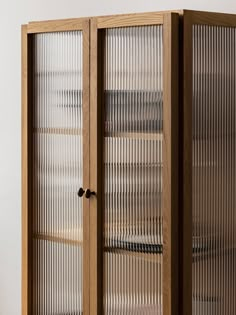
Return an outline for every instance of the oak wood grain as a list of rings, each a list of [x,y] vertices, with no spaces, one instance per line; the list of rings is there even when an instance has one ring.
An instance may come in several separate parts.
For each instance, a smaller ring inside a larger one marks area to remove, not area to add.
[[[99,315],[103,313],[103,172],[103,138],[104,134],[103,111],[103,103],[102,99],[103,91],[103,60],[104,56],[103,49],[103,41],[104,37],[103,31],[99,32],[97,27],[97,23],[96,19],[91,19],[91,35],[90,66],[91,64],[90,73],[90,153],[90,186],[97,194],[90,199],[90,302],[90,315]]]
[[[90,139],[90,74],[90,20],[84,20],[82,25],[83,31],[83,114],[82,112],[83,118],[83,185],[85,189],[90,187],[90,145],[89,147]],[[89,267],[90,255],[90,214],[89,216],[90,208],[90,202],[88,198],[83,198],[83,261],[83,314],[90,314],[90,271]]]
[[[21,66],[22,88],[22,103],[21,138],[22,136],[21,143],[22,147],[21,158],[22,167],[21,171],[22,183],[21,181],[22,187],[22,286],[21,290],[22,300],[22,315],[28,315],[28,197],[27,199],[28,191],[28,173],[27,169],[28,159],[27,131],[27,99],[28,101],[27,92],[27,74],[28,70],[27,63],[28,54],[27,33],[27,25],[22,25],[21,32],[21,43],[22,47]]]
[[[59,32],[71,31],[82,30],[83,28],[84,22],[88,21],[88,19],[84,18],[77,18],[75,19],[65,19],[57,20],[41,21],[29,22],[27,29],[27,32],[32,34],[35,33]]]
[[[32,156],[32,108],[31,104],[32,100],[32,53],[31,55],[32,47],[32,38],[27,35],[27,26],[23,24],[22,29],[22,95],[22,128],[21,132],[22,138],[22,150],[21,154],[22,164],[21,168],[22,176],[22,315],[27,315],[31,313],[32,307],[32,276],[33,254],[32,248],[33,244],[32,233],[32,211],[29,210],[32,209],[33,192],[32,177],[33,166],[32,165],[33,161]]]
[[[135,26],[164,24],[163,23],[163,14],[162,14],[156,12],[152,13],[144,13],[132,14],[118,15],[102,17],[98,17],[97,20],[97,24],[98,28],[107,28]]]
[[[179,210],[178,199],[179,195],[178,186],[179,186],[178,177],[178,160],[179,156],[178,151],[179,147],[178,126],[178,116],[179,112],[178,99],[178,87],[179,72],[178,67],[179,61],[178,56],[179,42],[178,35],[179,23],[178,14],[171,13],[164,16],[164,44],[163,53],[164,59],[163,72],[164,76],[163,79],[164,83],[163,100],[163,315],[179,315],[179,266],[178,262],[179,258],[179,230],[178,232]]]

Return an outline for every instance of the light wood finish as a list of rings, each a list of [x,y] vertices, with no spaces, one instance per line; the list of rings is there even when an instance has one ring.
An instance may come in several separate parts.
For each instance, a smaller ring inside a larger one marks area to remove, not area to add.
[[[141,259],[146,261],[153,262],[162,263],[162,255],[160,254],[156,254],[139,252],[131,251],[124,249],[120,249],[104,247],[104,251],[110,253],[118,254],[122,255],[136,257],[134,258]]]
[[[21,58],[22,68],[22,122],[22,154],[21,158],[22,168],[22,291],[22,315],[28,315],[28,189],[27,191],[28,183],[28,173],[27,169],[28,157],[28,151],[27,136],[28,132],[27,128],[28,124],[27,119],[27,75],[28,71],[27,62],[28,57],[27,46],[27,26],[23,24],[22,29],[22,43],[21,41],[22,49],[22,54]]]
[[[132,14],[118,15],[102,17],[98,17],[97,20],[97,27],[100,28],[105,28],[124,27],[133,26],[152,25],[163,24],[163,14],[162,14],[156,12],[152,13],[142,13]]]
[[[103,313],[103,230],[103,165],[102,161],[103,157],[103,139],[104,133],[102,93],[103,95],[103,60],[104,56],[103,51],[103,31],[98,32],[96,19],[91,20],[90,34],[91,38],[90,63],[91,67],[90,78],[90,152],[90,188],[96,192],[96,196],[92,196],[90,199],[90,302],[90,315],[99,315]]]
[[[107,15],[96,17],[88,17],[78,18],[64,19],[41,21],[33,21],[29,22],[27,32],[30,33],[40,33],[55,32],[64,31],[83,30],[83,21],[89,20],[94,18],[98,19],[99,24],[98,28],[116,27],[123,26],[135,26],[135,22],[138,25],[145,25],[158,24],[156,17],[159,16],[158,19],[162,19],[162,23],[158,23],[163,24],[163,15],[167,13],[175,12],[181,15],[183,14],[183,10],[166,10],[168,11],[151,12],[141,13],[123,14],[111,15]],[[113,25],[112,19],[118,25],[110,26]],[[142,23],[141,15],[144,21]],[[140,20],[138,23],[137,19]],[[132,24],[131,19],[133,22]]]
[[[181,308],[181,314],[186,315],[192,315],[192,35],[191,20],[189,14],[184,13],[183,18],[183,86],[183,105],[182,118],[183,122],[181,128],[181,141],[184,141],[181,145],[182,152],[181,158],[182,184],[181,182],[182,190],[181,202],[182,210],[181,225],[180,227],[182,231],[180,247],[181,247],[180,258],[180,262],[181,268],[180,272],[181,284],[181,294],[180,298]]]
[[[95,17],[93,17],[97,19],[97,22],[98,28],[104,28],[132,26],[153,25],[163,24],[163,18],[165,14],[172,13],[176,13],[180,15],[184,14],[183,13],[183,10],[165,10],[167,11],[149,12],[142,13],[122,14],[112,15]]]
[[[80,18],[76,19],[68,19],[56,20],[42,21],[30,22],[28,25],[27,29],[28,33],[38,33],[57,32],[74,31],[79,30],[83,30],[84,24],[88,19],[83,18]]]
[[[22,29],[22,105],[22,153],[21,157],[22,161],[22,315],[27,315],[31,313],[32,299],[31,300],[32,288],[32,235],[32,211],[28,211],[32,208],[32,193],[33,195],[32,186],[32,142],[32,108],[31,104],[32,94],[31,78],[32,58],[31,54],[32,46],[31,38],[27,34],[27,26],[23,24]]]
[[[50,241],[51,242],[66,244],[77,246],[82,246],[83,244],[83,242],[79,240],[71,239],[63,237],[57,236],[58,235],[41,234],[35,234],[34,232],[33,237],[34,239]]]
[[[179,40],[178,36],[179,20],[177,14],[168,14],[164,16],[164,59],[163,72],[164,76],[163,113],[163,315],[179,315],[179,298],[178,294],[179,290],[179,267],[178,263],[179,237],[178,225],[179,215],[178,186],[179,186],[178,177],[178,117],[179,113],[178,102],[178,58]]]
[[[89,123],[90,115],[90,23],[88,19],[83,22],[83,114],[82,112],[83,118],[83,185],[85,189],[90,187],[90,148],[89,144],[90,138],[90,121]],[[89,295],[90,287],[89,289],[90,272],[89,268],[90,254],[89,250],[90,246],[89,242],[90,218],[89,214],[90,208],[90,204],[89,199],[83,198],[83,260],[83,314],[87,315],[90,314],[90,293]]]

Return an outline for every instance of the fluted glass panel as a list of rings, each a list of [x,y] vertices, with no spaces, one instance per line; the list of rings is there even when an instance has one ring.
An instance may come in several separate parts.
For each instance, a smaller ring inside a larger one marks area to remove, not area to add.
[[[105,64],[104,68],[105,84],[105,122],[104,153],[105,185],[104,234],[104,314],[162,314],[162,167],[163,98],[163,47],[162,26],[146,26],[144,27],[114,28],[105,31]]]
[[[33,102],[33,195],[33,315],[71,314],[76,315],[82,314],[82,255],[83,229],[82,220],[83,216],[82,203],[77,194],[78,188],[82,186],[82,58],[82,32],[77,31],[73,32],[59,32],[34,35],[33,42],[34,47],[33,70],[33,85],[34,89]]]
[[[236,199],[236,111],[235,107],[236,75],[236,28],[199,25],[193,25],[193,114],[192,118],[193,128],[193,176],[192,180],[193,186],[193,263],[192,268],[193,290],[193,300],[192,307],[194,315],[236,315]]]

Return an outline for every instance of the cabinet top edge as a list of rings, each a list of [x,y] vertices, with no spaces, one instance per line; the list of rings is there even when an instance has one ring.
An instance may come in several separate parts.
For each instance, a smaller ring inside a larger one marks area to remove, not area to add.
[[[131,21],[127,26],[132,23],[132,18],[135,22],[135,18],[140,19],[144,17],[152,19],[155,15],[160,17],[166,14],[175,13],[182,17],[187,19],[194,23],[204,24],[204,22],[213,22],[209,24],[214,24],[227,25],[236,25],[236,13],[217,12],[211,11],[203,11],[184,9],[174,9],[172,10],[157,11],[147,12],[141,12],[122,14],[104,15],[83,17],[77,18],[67,18],[63,19],[47,20],[31,21],[27,24],[22,24],[22,25],[27,25],[27,32],[32,33],[60,31],[76,30],[83,29],[84,23],[90,21],[97,22],[98,27],[105,28],[107,24],[109,28],[112,27],[112,24],[116,24],[117,21],[126,19],[126,20],[130,19]],[[161,23],[161,20],[158,22]],[[122,27],[122,21],[121,24]]]
[[[74,18],[70,19],[62,19],[54,20],[36,21],[32,21],[27,24],[27,31],[29,34],[36,33],[56,32],[63,31],[68,31],[83,30],[86,25],[88,26],[89,24],[89,19],[87,18]]]
[[[21,25],[27,25],[28,27],[32,27],[39,24],[56,23],[54,22],[61,23],[73,23],[80,21],[82,22],[83,21],[101,18],[123,17],[129,17],[141,15],[146,14],[144,15],[153,14],[160,14],[177,13],[181,15],[183,14],[183,10],[181,10],[173,9],[173,10],[144,12],[125,13],[123,14],[113,14],[92,16],[78,17],[69,18],[57,19],[41,20],[29,21],[28,23],[24,23]]]

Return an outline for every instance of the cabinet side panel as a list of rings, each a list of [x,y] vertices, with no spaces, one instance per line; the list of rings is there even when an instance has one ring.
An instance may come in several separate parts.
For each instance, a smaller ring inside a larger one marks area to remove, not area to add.
[[[236,70],[236,28],[230,27],[192,24],[192,59],[193,63],[192,106],[193,113],[192,118],[192,219],[193,225],[192,238],[192,311],[193,315],[222,314],[232,315],[236,313],[235,295],[236,291],[236,197],[236,112],[235,108]]]
[[[182,137],[181,138],[181,146],[180,148],[182,152],[181,167],[181,171],[182,183],[180,188],[182,192],[180,205],[182,206],[180,210],[182,214],[180,229],[180,234],[181,238],[180,243],[180,279],[181,289],[180,310],[180,314],[187,315],[191,315],[192,305],[192,258],[192,47],[192,36],[191,19],[185,15],[183,17],[183,107],[181,120],[184,122],[180,128]]]

